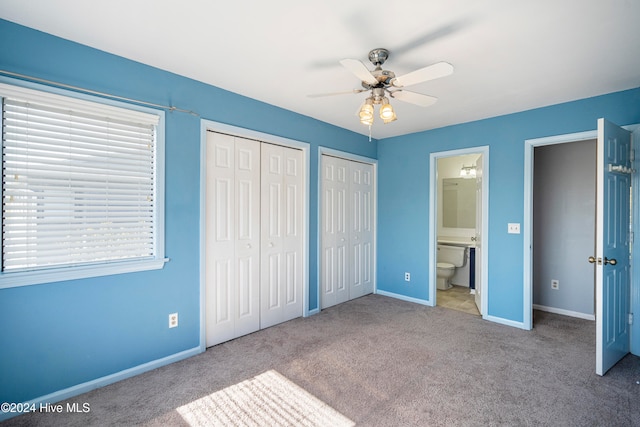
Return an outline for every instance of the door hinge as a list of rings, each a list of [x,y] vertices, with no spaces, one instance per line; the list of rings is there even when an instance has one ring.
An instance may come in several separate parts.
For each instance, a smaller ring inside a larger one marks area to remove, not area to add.
[[[631,162],[635,161],[635,149],[631,149],[630,152],[630,160]]]
[[[628,321],[629,325],[633,325],[633,313],[629,313],[628,317]]]

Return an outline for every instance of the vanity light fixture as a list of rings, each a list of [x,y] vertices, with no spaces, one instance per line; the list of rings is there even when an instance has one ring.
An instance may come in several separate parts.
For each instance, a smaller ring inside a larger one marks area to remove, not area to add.
[[[475,165],[469,166],[465,166],[463,165],[460,171],[460,177],[465,178],[475,178],[476,176],[476,167]]]

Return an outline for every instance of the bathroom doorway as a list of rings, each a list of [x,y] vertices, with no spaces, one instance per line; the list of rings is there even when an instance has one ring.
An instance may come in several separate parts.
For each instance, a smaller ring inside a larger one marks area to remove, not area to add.
[[[485,236],[488,225],[488,147],[476,147],[467,149],[455,150],[431,154],[429,247],[430,283],[430,305],[438,305],[478,316],[486,317],[488,288],[487,275],[487,248]]]

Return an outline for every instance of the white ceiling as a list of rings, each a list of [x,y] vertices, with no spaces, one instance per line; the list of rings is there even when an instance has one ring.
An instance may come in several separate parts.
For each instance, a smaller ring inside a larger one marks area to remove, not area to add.
[[[17,23],[169,71],[367,135],[369,128],[359,123],[356,113],[367,93],[309,99],[308,94],[343,91],[359,88],[361,83],[337,61],[353,57],[372,67],[367,58],[369,50],[382,46],[392,52],[384,67],[400,75],[439,61],[450,62],[455,68],[453,75],[407,88],[439,98],[437,104],[425,108],[392,100],[399,120],[385,125],[376,117],[372,130],[373,138],[386,138],[622,90],[640,86],[640,1],[636,0],[392,0],[324,0],[311,2],[300,0],[179,0],[117,0],[101,1],[55,0],[0,0],[0,17]]]

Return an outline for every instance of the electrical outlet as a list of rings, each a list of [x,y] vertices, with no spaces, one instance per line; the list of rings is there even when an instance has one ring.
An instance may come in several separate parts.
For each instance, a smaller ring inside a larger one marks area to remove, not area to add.
[[[178,313],[171,313],[173,314],[169,314],[169,328],[174,328],[178,326]]]
[[[551,288],[555,290],[558,290],[559,288],[559,280],[554,279],[552,280],[551,281]]]
[[[405,281],[410,281],[410,274],[409,272],[405,272]]]
[[[520,224],[518,223],[508,223],[508,233],[511,234],[520,234]]]

